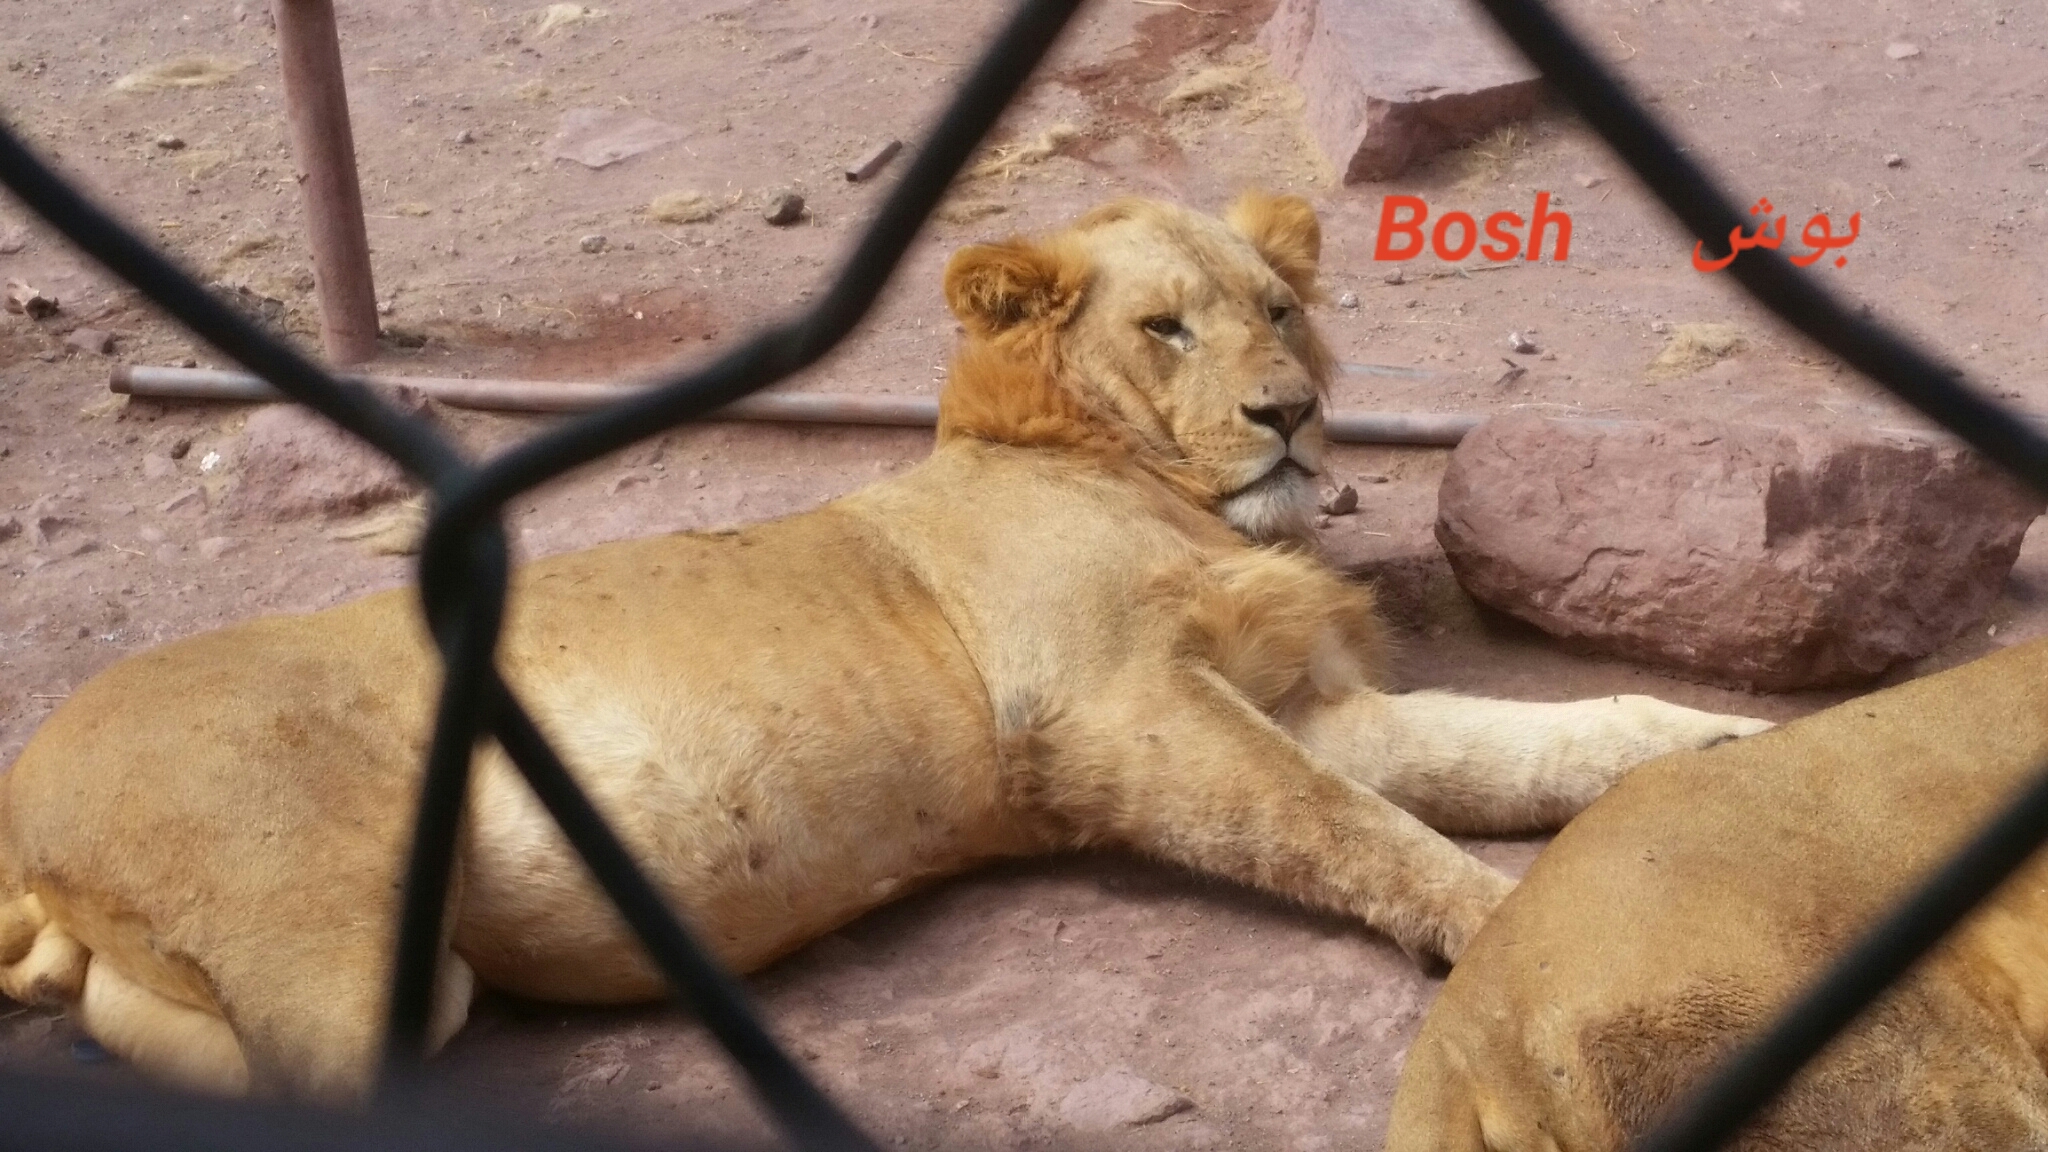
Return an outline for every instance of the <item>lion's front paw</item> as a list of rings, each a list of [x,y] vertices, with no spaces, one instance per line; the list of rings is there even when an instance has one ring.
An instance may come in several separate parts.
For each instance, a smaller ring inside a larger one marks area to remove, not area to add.
[[[1515,880],[1475,860],[1471,871],[1455,887],[1455,892],[1448,895],[1447,905],[1423,924],[1389,926],[1389,933],[1406,954],[1426,973],[1436,975],[1456,963],[1486,921],[1517,885]]]

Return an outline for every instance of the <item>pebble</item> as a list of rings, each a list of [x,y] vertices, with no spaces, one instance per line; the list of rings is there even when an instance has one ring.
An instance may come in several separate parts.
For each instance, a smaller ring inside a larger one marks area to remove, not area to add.
[[[579,247],[582,252],[590,254],[595,254],[603,252],[607,245],[606,237],[600,234],[591,234],[580,238]]]
[[[192,441],[189,437],[179,437],[171,446],[168,453],[170,460],[181,460],[191,451]],[[187,367],[195,367],[195,364],[188,364]]]
[[[767,207],[764,211],[764,218],[768,224],[779,226],[792,225],[803,217],[805,210],[805,201],[802,195],[791,191],[784,191],[771,197]]]
[[[1337,303],[1339,308],[1350,310],[1359,307],[1359,297],[1355,292],[1347,291],[1339,296]]]
[[[1905,162],[1902,155],[1895,153],[1885,154],[1884,161],[1885,166],[1893,168],[1902,167]]]
[[[1916,44],[1901,41],[1890,43],[1885,50],[1885,55],[1891,60],[1902,60],[1916,57],[1921,54],[1921,49]]]
[[[1360,499],[1356,490],[1351,484],[1345,484],[1325,498],[1321,510],[1327,516],[1341,516],[1355,513]]]
[[[25,249],[29,240],[29,232],[25,226],[16,225],[5,229],[0,229],[0,255],[9,255],[19,253]]]
[[[186,148],[186,142],[178,136],[169,134],[164,134],[156,137],[154,143],[157,148],[166,151],[177,151]]]
[[[210,537],[200,541],[197,546],[199,552],[206,560],[217,560],[236,547],[236,542],[230,537]]]
[[[474,143],[476,138],[472,130],[466,128],[458,132],[454,139],[454,143],[458,145],[466,145]]]
[[[103,355],[111,353],[114,345],[114,337],[112,333],[95,328],[81,327],[72,331],[63,341],[66,346],[80,351]]]
[[[1518,354],[1532,354],[1538,352],[1538,346],[1527,336],[1519,332],[1511,332],[1507,338],[1512,351]]]
[[[879,173],[902,149],[901,140],[891,139],[871,150],[846,168],[844,175],[848,182],[864,182]]]
[[[1403,270],[1398,267],[1384,277],[1384,282],[1391,285],[1398,285],[1403,283],[1405,278]]]
[[[174,512],[189,508],[205,508],[205,498],[203,492],[198,487],[191,487],[180,492],[158,506],[158,511],[166,513]]]

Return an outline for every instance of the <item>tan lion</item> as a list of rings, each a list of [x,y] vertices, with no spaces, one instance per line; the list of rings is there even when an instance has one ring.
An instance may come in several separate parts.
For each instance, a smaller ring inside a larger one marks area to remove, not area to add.
[[[1161,203],[1117,202],[1047,240],[968,247],[947,268],[945,293],[967,334],[943,394],[938,446],[920,467],[812,512],[749,528],[621,542],[528,565],[516,576],[500,658],[510,683],[652,875],[727,965],[750,971],[924,882],[994,859],[1090,844],[1119,846],[1364,920],[1415,953],[1455,958],[1512,884],[1431,829],[1505,833],[1560,824],[1641,759],[1767,728],[1637,697],[1529,705],[1378,690],[1373,671],[1382,638],[1369,598],[1302,550],[1322,455],[1320,399],[1331,363],[1302,310],[1314,290],[1320,229],[1305,201],[1249,194],[1221,221]],[[146,1070],[191,1086],[348,1100],[366,1090],[380,1036],[399,873],[438,676],[411,593],[400,590],[308,616],[259,620],[128,658],[72,694],[21,754],[2,797],[10,904],[0,927],[0,990],[27,1003],[73,1002],[88,1033]],[[663,983],[508,764],[494,750],[479,757],[432,1036],[440,1044],[464,1022],[474,983],[551,1001],[603,1005],[659,998]]]
[[[2036,641],[1903,686],[1872,694],[1726,747],[1675,755],[1636,770],[1550,844],[1452,973],[1412,1048],[1394,1101],[1387,1152],[1615,1152],[1645,1131],[1675,1098],[1760,1029],[1873,921],[1991,817],[2048,761],[2048,641]],[[2048,859],[2037,859],[1806,1071],[1729,1152],[2008,1151],[2048,1149]]]

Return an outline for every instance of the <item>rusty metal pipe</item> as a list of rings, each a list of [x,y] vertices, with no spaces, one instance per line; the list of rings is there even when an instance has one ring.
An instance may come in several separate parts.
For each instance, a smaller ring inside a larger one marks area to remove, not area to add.
[[[381,390],[407,386],[434,400],[456,407],[484,410],[556,413],[593,410],[637,392],[638,386],[595,383],[422,377],[352,376],[358,382]],[[937,422],[936,397],[769,392],[753,394],[712,414],[713,420],[930,427]],[[253,402],[280,401],[285,398],[262,379],[241,372],[118,364],[111,373],[109,388],[114,393],[166,399],[204,399]],[[1405,413],[1338,409],[1325,416],[1326,437],[1333,442],[1453,446],[1484,417],[1467,414]]]
[[[273,0],[286,110],[321,315],[323,343],[329,361],[345,367],[370,360],[377,352],[378,324],[369,250],[345,88],[333,0]]]

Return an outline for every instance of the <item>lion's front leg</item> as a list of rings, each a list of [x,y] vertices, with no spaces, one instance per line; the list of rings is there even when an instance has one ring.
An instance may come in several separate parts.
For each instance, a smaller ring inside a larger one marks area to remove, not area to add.
[[[1769,729],[1769,721],[1703,712],[1636,694],[1558,703],[1529,703],[1475,698],[1435,691],[1396,695],[1367,690],[1330,703],[1314,704],[1284,719],[1287,727],[1323,762],[1377,792],[1440,831],[1457,834],[1500,835],[1555,830],[1583,810],[1636,765],[1666,753],[1701,748]]]
[[[1316,762],[1303,747],[1210,670],[1181,668],[1157,679],[1145,678],[1091,704],[1083,727],[1052,735],[1046,801],[1087,839],[1110,840],[1203,872],[1237,880],[1302,903],[1356,917],[1393,938],[1413,956],[1455,959],[1514,883],[1374,792]]]

